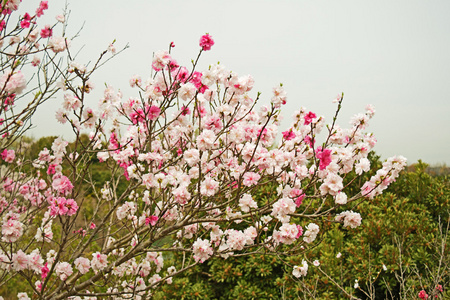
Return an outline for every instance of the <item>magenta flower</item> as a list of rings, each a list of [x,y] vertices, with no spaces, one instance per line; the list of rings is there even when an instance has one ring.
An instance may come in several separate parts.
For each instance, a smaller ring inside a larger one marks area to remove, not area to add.
[[[29,28],[30,26],[31,16],[27,13],[26,12],[21,22],[20,23],[21,28]]]
[[[321,147],[318,147],[317,149],[317,153],[316,157],[320,160],[319,168],[320,170],[324,170],[331,162],[331,152],[333,152],[329,149],[324,149],[323,151]]]
[[[49,269],[47,265],[48,263],[46,262],[44,266],[41,269],[41,278],[44,279],[46,278],[50,270]]]
[[[428,294],[423,290],[421,290],[418,295],[419,297],[419,298],[423,299],[423,300],[428,298]]]
[[[159,107],[154,105],[153,105],[149,108],[147,116],[149,120],[156,120],[160,114],[161,111]]]
[[[199,45],[201,46],[204,51],[206,51],[210,50],[213,45],[214,45],[214,41],[210,35],[208,34],[204,34],[200,39]]]
[[[283,136],[284,139],[288,141],[296,137],[295,133],[291,130],[286,131],[282,132]]]
[[[305,120],[304,125],[309,125],[312,121],[313,119],[317,117],[315,113],[311,112],[310,112],[306,115],[305,116]]]
[[[153,226],[155,226],[159,218],[158,217],[153,215],[154,216],[150,216],[146,218],[145,223],[146,225],[150,225],[149,224]]]
[[[296,207],[300,207],[301,203],[302,204],[304,197],[305,199],[305,195],[304,193],[302,194],[298,197],[297,197],[295,201]]]
[[[36,12],[36,16],[39,17],[43,15],[43,11],[47,9],[48,9],[48,1],[41,1],[40,4],[39,8],[37,8]]]
[[[49,25],[46,25],[44,29],[41,30],[41,37],[44,38],[48,38],[52,36],[52,27],[51,29]]]

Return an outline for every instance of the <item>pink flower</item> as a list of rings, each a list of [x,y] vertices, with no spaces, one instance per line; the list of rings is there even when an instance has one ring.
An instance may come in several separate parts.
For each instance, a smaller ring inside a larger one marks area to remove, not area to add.
[[[246,193],[247,194],[243,194],[239,201],[239,206],[240,206],[242,211],[245,212],[249,212],[250,210],[250,208],[258,208],[256,201],[254,201],[251,195]]]
[[[2,230],[2,241],[7,242],[14,242],[18,240],[23,233],[23,224],[19,221],[12,218],[10,218],[10,219],[3,223]]]
[[[26,88],[27,82],[25,78],[25,77],[21,71],[17,71],[11,74],[11,70],[2,75],[0,79],[0,90],[3,90],[11,94],[13,93],[17,94],[21,94],[24,89]]]
[[[261,177],[260,175],[254,172],[246,172],[243,177],[243,185],[250,187],[251,186],[257,184],[259,180]]]
[[[56,172],[56,166],[58,166],[54,164],[50,164],[48,168],[47,173],[48,175],[55,174]]]
[[[65,206],[67,210],[66,213],[66,215],[70,216],[74,215],[77,211],[78,210],[78,206],[74,199],[67,199],[65,203]]]
[[[30,26],[31,16],[27,13],[26,12],[21,22],[20,23],[21,28],[29,28]]]
[[[78,257],[74,262],[75,266],[80,272],[82,274],[86,274],[89,270],[91,266],[89,259],[82,257]]]
[[[306,261],[303,258],[302,262],[302,266],[301,267],[297,266],[294,266],[292,274],[296,277],[298,278],[302,276],[306,276],[307,274],[308,269],[308,265]]]
[[[303,228],[299,225],[297,225],[298,233],[296,237],[297,240],[300,236],[302,236],[303,232]]]
[[[423,299],[423,300],[428,298],[428,294],[423,290],[421,290],[418,295],[419,297],[419,298]]]
[[[72,275],[73,271],[73,270],[71,266],[68,262],[58,262],[55,269],[57,276],[63,281],[65,281],[68,277]]]
[[[41,1],[39,6],[36,11],[36,16],[39,17],[43,15],[43,11],[47,9],[48,9],[48,1]]]
[[[145,219],[145,224],[147,225],[151,224],[149,225],[155,226],[159,218],[158,217],[153,215],[154,216],[150,216]]]
[[[291,130],[287,130],[289,131],[282,132],[283,136],[284,139],[288,141],[289,140],[291,140],[296,137],[295,133]]]
[[[355,228],[361,225],[361,223],[362,219],[360,214],[352,211],[345,211],[341,213],[337,215],[336,214],[335,220],[338,222],[344,222],[344,227],[348,227]]]
[[[191,114],[191,112],[189,108],[189,107],[183,105],[181,109],[181,115],[185,116]]]
[[[51,29],[50,25],[47,25],[43,28],[45,29],[42,29],[40,34],[42,38],[48,38],[52,36],[52,27]]]
[[[0,155],[3,160],[8,163],[12,163],[14,161],[15,157],[15,151],[13,150],[7,150],[5,149]]]
[[[95,223],[91,222],[90,227],[90,229],[95,229],[96,227]]]
[[[211,242],[208,240],[203,240],[199,238],[198,238],[196,242],[193,245],[193,252],[194,256],[193,256],[195,261],[198,262],[202,263],[211,257],[213,253],[213,250],[211,246]]]
[[[65,207],[66,199],[67,198],[61,197],[53,197],[51,201],[50,214],[51,216],[64,215],[66,214],[68,210],[66,206]]]
[[[95,273],[102,270],[106,267],[108,263],[106,254],[101,254],[100,252],[96,252],[92,254],[93,257],[91,261],[91,266]]]
[[[72,191],[73,187],[74,187],[70,181],[66,176],[62,175],[59,173],[60,174],[55,174],[53,177],[53,181],[52,185],[53,189],[57,191],[62,194],[68,194]]]
[[[303,240],[307,243],[312,243],[316,238],[320,230],[318,225],[314,223],[309,223],[306,227],[306,232],[304,233]]]
[[[159,71],[169,64],[171,58],[170,54],[166,51],[160,51],[155,53],[154,58],[152,63],[152,67],[155,71]]]
[[[52,37],[49,39],[48,46],[51,49],[56,53],[64,51],[69,45],[69,41],[67,40],[63,37]]]
[[[274,230],[273,237],[277,242],[285,244],[291,244],[296,240],[299,235],[299,231],[297,225],[293,224],[284,223],[279,229],[280,230]]]
[[[211,48],[214,44],[214,42],[212,38],[209,34],[204,34],[200,39],[199,45],[201,46],[204,51],[207,51],[211,49]]]
[[[37,56],[36,55],[32,58],[34,59],[31,61],[32,66],[36,67],[37,66],[41,63],[41,59]]]
[[[331,155],[332,151],[330,149],[326,149],[322,150],[322,147],[318,147],[316,156],[320,161],[319,168],[320,170],[324,170],[331,162]]]
[[[152,121],[157,119],[160,114],[161,111],[159,107],[154,105],[152,105],[149,109],[147,115],[148,119]]]
[[[306,195],[304,193],[302,194],[298,197],[297,197],[295,201],[296,207],[298,207],[302,204],[303,200],[304,199]]]
[[[309,112],[306,116],[305,114],[305,118],[304,116],[305,120],[304,125],[309,125],[312,121],[313,119],[317,117],[315,113],[311,112]]]
[[[41,276],[42,280],[46,278],[50,270],[49,269],[47,265],[48,265],[47,261],[44,266],[41,269]]]
[[[12,259],[12,266],[15,271],[21,271],[26,269],[27,267],[28,269],[29,261],[29,257],[21,250],[20,249],[17,253],[13,254]]]
[[[312,148],[313,148],[315,141],[315,139],[313,139],[308,135],[309,136],[305,136],[304,140],[306,144],[310,146]]]
[[[209,177],[206,177],[202,183],[201,182],[200,191],[201,195],[208,196],[213,196],[218,191],[219,187],[219,182],[216,181]]]
[[[133,75],[131,79],[129,81],[131,87],[140,86],[141,86],[142,82],[142,80],[140,76],[138,75]]]

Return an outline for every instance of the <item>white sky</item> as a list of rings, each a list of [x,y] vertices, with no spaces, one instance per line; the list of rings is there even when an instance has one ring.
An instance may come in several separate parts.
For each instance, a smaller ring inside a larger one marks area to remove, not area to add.
[[[301,106],[323,116],[330,123],[336,106],[330,102],[338,93],[345,92],[343,110],[339,123],[346,128],[352,115],[363,111],[366,104],[373,104],[377,112],[367,130],[373,132],[379,141],[374,150],[384,158],[401,153],[411,164],[421,159],[430,164],[450,163],[450,0],[352,1],[340,0],[318,1],[282,0],[174,1],[73,0],[70,4],[69,32],[76,32],[85,21],[81,37],[72,43],[73,51],[84,45],[78,63],[93,61],[115,38],[118,49],[129,42],[130,48],[110,62],[93,78],[97,88],[90,101],[96,104],[103,91],[103,83],[111,84],[124,92],[124,98],[137,95],[129,88],[128,79],[136,73],[146,79],[150,73],[152,52],[167,49],[172,40],[175,44],[172,55],[181,64],[189,67],[190,61],[196,57],[199,49],[198,40],[206,32],[212,35],[216,43],[210,51],[203,54],[199,71],[218,61],[240,75],[250,74],[255,78],[254,96],[258,90],[262,92],[261,103],[269,103],[272,88],[282,82],[288,94],[288,103],[283,109],[284,121],[280,131],[287,129],[291,122],[291,114]],[[68,124],[65,129],[54,121],[54,111],[61,106],[61,98],[52,100],[32,122],[38,127],[31,133],[36,137],[47,135],[66,135]],[[55,16],[63,11],[63,1],[50,0],[48,10],[43,18],[51,25]],[[34,12],[40,1],[34,0],[23,0],[20,11]]]

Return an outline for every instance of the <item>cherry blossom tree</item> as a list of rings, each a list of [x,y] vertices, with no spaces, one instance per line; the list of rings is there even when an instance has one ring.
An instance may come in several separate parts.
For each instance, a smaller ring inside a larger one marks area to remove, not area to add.
[[[199,57],[188,67],[179,65],[172,55],[173,42],[167,51],[155,52],[151,67],[152,76],[144,80],[136,74],[129,82],[136,92],[132,95],[124,95],[112,86],[106,86],[96,108],[87,106],[95,86],[90,78],[103,62],[116,54],[114,43],[107,46],[94,65],[88,67],[71,56],[71,39],[65,35],[65,16],[58,16],[55,25],[39,25],[39,18],[47,8],[47,1],[42,1],[34,14],[20,16],[17,24],[9,23],[20,2],[16,0],[2,1],[1,40],[0,114],[1,151],[0,190],[1,231],[0,250],[0,283],[4,284],[21,277],[30,287],[17,296],[21,299],[94,299],[111,296],[117,299],[149,299],[161,283],[170,283],[173,277],[213,257],[241,256],[259,253],[284,257],[308,251],[321,233],[320,222],[336,222],[353,228],[360,225],[361,217],[357,210],[359,203],[382,193],[405,166],[406,160],[401,156],[389,158],[372,178],[359,187],[360,193],[347,194],[348,187],[358,184],[354,178],[350,180],[346,175],[353,170],[360,176],[371,168],[367,155],[376,144],[374,134],[364,132],[374,114],[374,108],[368,105],[365,112],[354,116],[348,129],[336,124],[343,100],[343,93],[335,99],[336,113],[331,123],[327,124],[324,118],[302,107],[294,114],[292,126],[284,131],[278,129],[281,117],[281,107],[288,101],[283,85],[275,86],[270,101],[265,102],[251,93],[255,82],[250,75],[240,76],[219,64],[213,64],[206,70],[196,70],[202,52],[212,50],[215,41],[209,33],[199,38]],[[37,157],[26,158],[20,138],[31,124],[30,118],[42,102],[53,97],[61,104],[55,115],[61,126],[71,126],[73,139],[56,138],[50,149],[42,149]],[[277,186],[272,199],[255,199],[257,188],[269,184]],[[301,266],[289,266],[296,277],[307,276],[308,264],[304,260]],[[100,164],[109,180],[101,180],[93,174],[93,164]],[[182,261],[167,263],[173,252],[183,255]],[[317,137],[323,130],[325,138],[320,142]]]

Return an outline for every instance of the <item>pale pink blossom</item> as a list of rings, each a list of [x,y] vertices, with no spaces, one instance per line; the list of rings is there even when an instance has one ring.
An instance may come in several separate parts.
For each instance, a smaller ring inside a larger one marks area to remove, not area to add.
[[[344,225],[344,227],[348,227],[355,228],[360,226],[361,224],[362,219],[360,214],[352,211],[344,211],[336,216],[335,219],[338,223],[343,221]]]
[[[282,222],[285,223],[289,222],[290,219],[289,214],[290,214],[295,212],[296,206],[293,200],[289,198],[282,198],[273,204],[273,209],[271,215],[275,217]]]
[[[16,241],[22,236],[23,232],[23,225],[20,221],[10,218],[3,223],[2,228],[2,241],[7,242],[14,242]]]
[[[250,187],[250,186],[255,185],[259,182],[258,181],[261,177],[258,173],[252,172],[246,172],[243,176],[243,185]]]
[[[11,74],[11,71],[8,72],[3,74],[0,78],[0,89],[1,91],[5,91],[12,94],[21,94],[26,87],[27,83],[25,77],[21,71],[19,70]]]
[[[171,58],[170,54],[166,51],[158,51],[160,52],[156,52],[153,59],[152,66],[155,71],[159,71],[163,69],[164,67],[168,65]]]
[[[239,201],[239,206],[240,206],[242,211],[245,212],[249,212],[251,208],[256,209],[258,208],[256,201],[254,201],[251,195],[251,194],[246,193],[242,195]]]
[[[78,257],[74,262],[75,266],[79,271],[82,274],[86,274],[89,270],[91,266],[90,264],[90,260],[86,258],[82,257]]]
[[[57,37],[53,36],[49,39],[48,46],[49,48],[53,50],[53,52],[58,53],[64,51],[70,44],[68,40],[66,38],[62,37]]]
[[[312,243],[316,238],[319,232],[319,227],[317,224],[313,223],[309,223],[306,227],[306,231],[304,232],[303,239],[306,243]]]
[[[205,129],[197,138],[196,140],[197,144],[199,150],[203,151],[211,149],[214,145],[215,144],[216,136],[212,130],[209,130]]]
[[[65,22],[65,19],[64,15],[58,15],[55,17],[58,22],[63,23]]]
[[[92,254],[93,257],[91,261],[91,266],[95,273],[102,270],[107,267],[108,263],[106,254],[101,254],[100,252],[96,252]]]
[[[71,266],[68,262],[58,262],[55,267],[56,275],[63,281],[64,281],[73,274],[73,270]]]
[[[21,250],[20,249],[17,253],[13,254],[12,259],[12,267],[16,272],[21,271],[27,269],[29,265],[29,256],[26,254]]]
[[[338,192],[336,196],[335,197],[335,203],[341,205],[345,205],[347,202],[347,197],[346,193],[342,192]]]
[[[211,244],[209,240],[202,240],[199,237],[193,245],[193,252],[194,256],[193,256],[195,261],[198,262],[202,263],[211,257],[213,253],[213,248],[212,250]]]
[[[41,274],[41,270],[44,264],[44,261],[40,254],[39,249],[34,249],[29,255],[29,269],[33,271],[37,274]]]
[[[368,172],[370,169],[370,161],[366,158],[361,158],[359,162],[355,165],[355,173],[359,175],[360,175],[364,172]]]
[[[28,293],[22,292],[17,294],[18,300],[31,300],[27,294]]]
[[[190,83],[183,84],[179,90],[178,91],[178,95],[180,98],[181,99],[185,101],[190,100],[194,97],[197,91],[197,89],[195,85],[189,82]]]
[[[273,236],[276,241],[280,243],[287,244],[291,244],[297,239],[299,231],[299,228],[296,226],[298,225],[285,223],[278,229],[280,230],[274,230]]]
[[[218,182],[213,179],[209,177],[206,177],[202,182],[200,187],[200,191],[201,195],[207,196],[211,196],[215,195],[219,188],[219,182]]]
[[[302,276],[306,276],[307,274],[308,269],[308,265],[306,261],[303,258],[302,262],[302,266],[294,266],[293,271],[293,275],[298,278]]]

